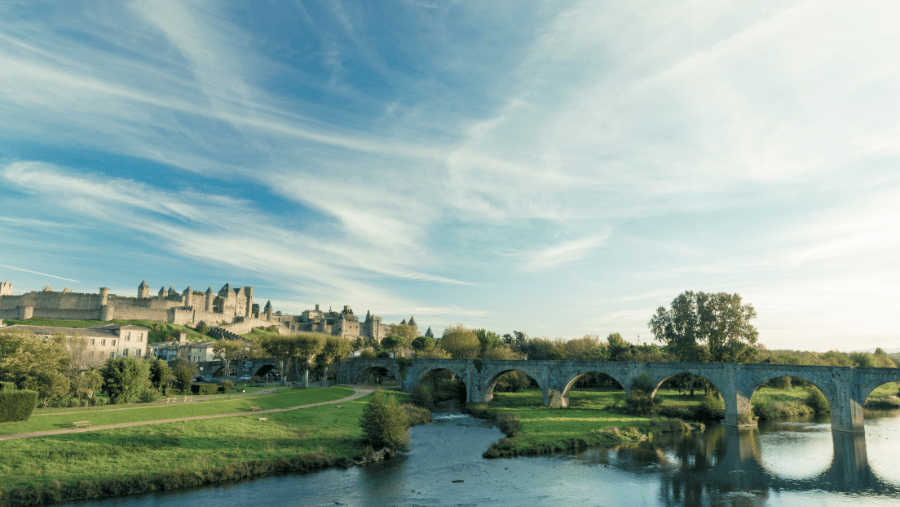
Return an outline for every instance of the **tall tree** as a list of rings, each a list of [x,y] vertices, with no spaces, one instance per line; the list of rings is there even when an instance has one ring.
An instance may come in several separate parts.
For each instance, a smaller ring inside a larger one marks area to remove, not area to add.
[[[337,336],[327,336],[323,348],[316,360],[324,369],[323,379],[327,385],[328,367],[335,362],[341,360],[349,355],[354,350],[348,338]]]
[[[755,357],[758,332],[749,321],[758,315],[751,304],[743,304],[740,295],[736,294],[685,291],[673,300],[670,308],[659,307],[648,324],[657,341],[665,343],[668,351],[675,358],[682,361],[742,362],[752,361]]]
[[[54,398],[64,396],[69,392],[71,383],[67,375],[72,357],[66,349],[64,337],[56,336],[46,340],[36,336],[30,330],[0,331],[0,379],[15,382],[19,388],[37,391],[41,402],[45,404]]]
[[[224,371],[223,378],[230,378],[231,368],[231,364],[233,360],[243,357],[245,353],[244,349],[246,345],[243,340],[231,339],[223,339],[217,341],[213,346],[213,355],[222,362]]]
[[[103,378],[104,389],[109,395],[113,403],[128,403],[135,402],[151,386],[150,377],[150,365],[147,361],[133,357],[122,357],[108,360],[100,371]]]
[[[327,338],[323,335],[317,334],[303,334],[295,337],[296,345],[294,352],[294,356],[300,363],[303,367],[304,373],[304,386],[308,388],[309,372],[315,358],[323,349]]]
[[[455,359],[472,359],[476,358],[480,350],[480,343],[475,331],[467,329],[460,324],[445,329],[440,342],[440,347],[449,353]]]
[[[260,345],[265,351],[273,357],[279,360],[282,384],[286,384],[289,371],[291,358],[295,357],[296,353],[295,351],[297,343],[295,336],[273,336],[263,339]]]

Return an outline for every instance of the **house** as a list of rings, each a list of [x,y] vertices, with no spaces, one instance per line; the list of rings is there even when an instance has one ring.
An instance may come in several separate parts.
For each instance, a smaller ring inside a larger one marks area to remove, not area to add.
[[[44,326],[34,326],[16,325],[4,327],[3,330],[24,330],[29,331],[38,336],[49,338],[60,335],[66,338],[66,347],[73,355],[73,359],[85,368],[99,366],[111,358],[126,357],[146,358],[149,354],[149,329],[139,326],[111,324],[104,324],[86,328],[75,328]]]

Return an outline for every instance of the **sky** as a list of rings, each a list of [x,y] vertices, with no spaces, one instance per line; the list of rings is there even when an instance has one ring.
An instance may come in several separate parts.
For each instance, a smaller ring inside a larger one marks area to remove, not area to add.
[[[255,300],[291,315],[321,304],[379,315],[388,323],[415,316],[421,331],[455,325],[565,339],[618,332],[631,342],[652,342],[649,318],[684,290],[737,293],[758,312],[759,341],[771,349],[900,349],[900,266],[900,29],[900,1],[473,2],[215,1],[3,1],[0,6],[0,280],[10,279],[15,295],[45,287],[133,296],[144,279],[154,290],[253,285]]]

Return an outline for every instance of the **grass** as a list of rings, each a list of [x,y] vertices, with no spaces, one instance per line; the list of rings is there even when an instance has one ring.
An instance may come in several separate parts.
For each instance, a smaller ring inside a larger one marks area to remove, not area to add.
[[[0,424],[0,435],[7,435],[70,428],[73,422],[87,420],[94,426],[171,419],[207,415],[214,415],[241,412],[250,412],[250,407],[259,406],[262,410],[282,408],[340,399],[351,395],[354,391],[349,388],[336,386],[327,389],[311,388],[302,390],[286,389],[275,391],[275,395],[263,396],[234,396],[229,399],[224,398],[196,403],[186,403],[174,405],[158,404],[114,405],[77,409],[46,409],[47,415],[41,415],[41,411],[36,411],[29,420],[24,422]]]
[[[166,337],[174,333],[186,332],[188,341],[194,342],[212,340],[209,336],[203,335],[186,326],[149,320],[125,320],[115,319],[110,322],[121,325],[132,325],[149,328],[148,339],[149,343],[164,341]],[[83,328],[110,323],[96,320],[72,320],[50,319],[33,318],[28,320],[18,319],[4,319],[5,325],[20,325],[54,327]]]
[[[270,337],[277,337],[281,336],[277,331],[271,332],[267,331],[263,328],[252,328],[251,332],[240,335],[243,337],[250,340],[258,340]]]
[[[127,484],[123,494],[172,488],[184,483],[207,484],[231,480],[235,477],[247,477],[307,469],[288,466],[291,460],[307,457],[316,467],[351,463],[361,452],[359,423],[364,406],[369,402],[367,397],[338,405],[327,405],[286,412],[264,414],[265,422],[258,414],[210,420],[190,421],[8,441],[2,442],[4,459],[0,461],[0,505],[25,505],[9,499],[31,496],[38,489],[57,491],[65,491],[49,497],[57,501],[78,498],[95,498],[118,495],[109,484]],[[343,397],[350,389],[335,387],[329,389],[292,391],[290,395],[278,397],[280,403],[295,404],[313,402],[324,397]],[[402,402],[408,401],[409,395],[397,392],[387,392]],[[186,475],[193,478],[193,482],[176,479]],[[99,496],[89,496],[98,489],[103,489]],[[170,477],[175,485],[167,484]]]

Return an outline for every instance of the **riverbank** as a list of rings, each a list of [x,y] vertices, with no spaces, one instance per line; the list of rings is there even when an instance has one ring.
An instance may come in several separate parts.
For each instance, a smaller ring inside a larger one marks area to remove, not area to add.
[[[87,499],[95,499],[229,482],[246,478],[293,472],[306,472],[328,467],[354,465],[361,457],[359,422],[368,397],[351,401],[290,411],[168,423],[7,441],[0,443],[4,458],[0,464],[0,507],[13,507]],[[292,399],[295,403],[303,396],[318,399],[327,394],[341,398],[354,391],[344,386],[325,389],[295,390]],[[404,404],[410,397],[404,393],[388,391]]]
[[[496,393],[491,403],[472,406],[467,410],[475,416],[493,421],[508,436],[493,444],[484,454],[484,458],[493,458],[534,455],[564,451],[576,451],[597,446],[650,438],[663,433],[686,432],[703,428],[703,423],[720,419],[725,411],[722,400],[704,396],[700,391],[694,397],[672,390],[659,390],[655,396],[661,401],[655,413],[644,416],[625,412],[626,400],[624,391],[613,389],[594,389],[570,391],[568,408],[554,408],[541,406],[542,394],[538,389],[527,389],[516,393]],[[755,419],[769,419],[774,420],[828,412],[828,402],[817,389],[807,387],[767,388],[758,389],[751,402]],[[867,401],[867,408],[900,408],[900,402],[897,398],[897,385],[892,383],[875,390]]]

